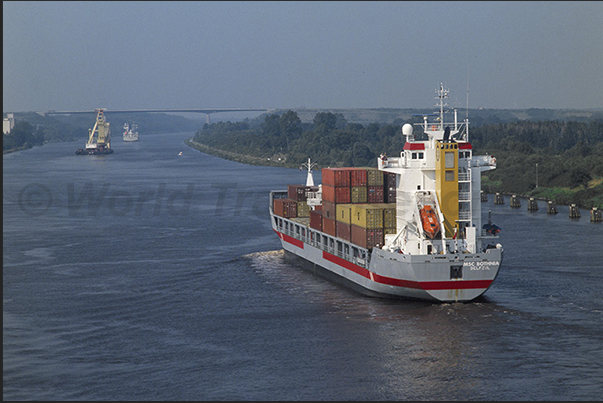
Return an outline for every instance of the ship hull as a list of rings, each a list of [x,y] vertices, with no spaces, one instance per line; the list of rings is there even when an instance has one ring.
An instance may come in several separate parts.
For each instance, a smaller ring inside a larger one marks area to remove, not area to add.
[[[92,149],[80,149],[76,150],[76,155],[106,155],[111,154],[115,151],[114,150],[110,148],[96,148]]]
[[[272,215],[273,228],[279,237],[287,258],[320,275],[368,296],[387,298],[406,298],[444,302],[465,302],[473,300],[486,292],[497,276],[502,260],[502,249],[492,248],[480,253],[469,253],[426,255],[416,255],[402,254],[376,248],[370,252],[339,238],[328,235],[320,231],[306,229],[298,233],[314,234],[310,236],[298,235],[295,221]],[[364,258],[354,256],[343,251],[357,249]],[[277,223],[287,221],[287,228],[295,228],[291,231]],[[332,238],[334,249],[328,245]],[[321,242],[326,237],[327,246]]]
[[[126,142],[134,142],[138,141],[138,136],[137,134],[135,135],[124,135],[123,137],[123,141]]]

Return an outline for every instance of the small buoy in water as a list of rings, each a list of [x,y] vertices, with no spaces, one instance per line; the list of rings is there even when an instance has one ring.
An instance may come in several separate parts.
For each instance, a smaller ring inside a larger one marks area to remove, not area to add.
[[[182,152],[183,151],[179,152],[178,156],[180,156],[184,153]]]

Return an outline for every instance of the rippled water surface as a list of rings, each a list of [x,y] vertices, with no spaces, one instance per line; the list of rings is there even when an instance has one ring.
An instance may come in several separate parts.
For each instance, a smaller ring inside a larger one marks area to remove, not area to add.
[[[305,173],[294,169],[250,166],[223,160],[187,148],[182,141],[191,134],[141,135],[139,143],[114,142],[115,153],[109,156],[74,156],[79,143],[53,144],[3,156],[3,398],[12,400],[601,400],[603,385],[603,224],[591,223],[586,210],[578,220],[569,219],[567,206],[559,206],[559,215],[547,215],[543,201],[538,212],[528,213],[525,200],[519,210],[489,202],[482,203],[485,218],[490,209],[494,223],[503,228],[499,238],[505,249],[503,268],[491,289],[478,302],[449,304],[367,298],[285,263],[277,236],[271,230],[267,209],[268,191],[305,181]]]

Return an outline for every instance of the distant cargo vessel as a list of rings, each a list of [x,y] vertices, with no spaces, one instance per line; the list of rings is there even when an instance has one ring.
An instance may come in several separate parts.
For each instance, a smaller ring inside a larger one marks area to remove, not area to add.
[[[106,120],[103,109],[96,109],[97,115],[95,124],[93,128],[89,130],[89,137],[84,150],[80,148],[81,149],[76,150],[76,155],[101,155],[114,153],[112,148],[111,150],[111,138],[110,123],[106,122]]]
[[[474,156],[469,140],[468,119],[459,124],[455,110],[453,123],[444,123],[444,108],[448,93],[441,84],[437,94],[439,114],[423,116],[419,126],[425,134],[421,137],[413,135],[413,126],[407,123],[401,127],[406,140],[399,157],[392,158],[382,155],[377,162],[377,168],[322,168],[322,184],[314,186],[310,159],[307,164],[308,171],[306,185],[288,185],[287,189],[270,192],[270,214],[272,227],[280,239],[286,256],[325,276],[370,296],[413,298],[446,302],[474,300],[488,290],[498,274],[503,258],[503,248],[497,241],[500,228],[489,222],[482,226],[481,196],[481,172],[497,168],[493,156]],[[428,121],[431,116],[437,116],[433,122]]]
[[[124,131],[123,136],[123,140],[126,142],[134,142],[139,140],[138,125],[134,123],[126,122],[123,127]]]

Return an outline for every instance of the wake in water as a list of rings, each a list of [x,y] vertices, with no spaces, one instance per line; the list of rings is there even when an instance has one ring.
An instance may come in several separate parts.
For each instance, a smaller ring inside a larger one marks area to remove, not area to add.
[[[365,296],[314,274],[307,270],[288,262],[285,257],[284,249],[245,254],[242,258],[249,261],[253,270],[269,284],[285,289],[288,293],[300,297],[313,303],[320,303],[329,306],[329,311],[348,318],[361,320],[365,319],[391,321],[397,321],[409,316],[426,315],[447,316],[449,320],[471,321],[494,317],[488,320],[496,321],[513,313],[503,306],[491,302],[484,298],[468,304],[462,303],[435,303],[427,301],[385,299]]]
[[[260,252],[254,252],[249,254],[243,255],[244,258],[255,259],[262,259],[266,257],[270,258],[271,257],[284,257],[284,249],[281,249],[277,250],[268,251]]]
[[[346,287],[328,280],[305,269],[290,263],[286,260],[284,249],[252,253],[242,256],[251,263],[251,268],[269,284],[285,289],[287,293],[311,303],[316,303],[327,306],[329,312],[348,319],[361,320],[399,320],[400,315],[407,315],[408,310],[433,305],[428,302],[405,300],[403,301],[369,297],[351,290]]]
[[[259,275],[264,278],[266,283],[271,284],[275,284],[285,288],[288,292],[292,293],[303,292],[302,288],[311,286],[312,282],[316,283],[322,281],[319,279],[315,279],[313,275],[287,263],[285,259],[285,253],[284,249],[252,253],[243,256],[243,258],[248,260],[251,264],[252,269]]]

